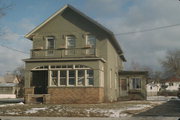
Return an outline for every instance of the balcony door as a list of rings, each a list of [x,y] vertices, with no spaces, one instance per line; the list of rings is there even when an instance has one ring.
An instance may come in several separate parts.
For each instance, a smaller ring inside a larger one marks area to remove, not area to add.
[[[65,54],[68,55],[74,55],[75,53],[76,41],[75,36],[71,35],[67,36],[66,37],[66,47],[67,49]]]

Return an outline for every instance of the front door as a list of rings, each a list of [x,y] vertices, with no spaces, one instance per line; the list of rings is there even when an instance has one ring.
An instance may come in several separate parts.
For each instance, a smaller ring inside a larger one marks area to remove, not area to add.
[[[128,96],[128,83],[127,78],[121,78],[120,81],[120,96]]]
[[[48,79],[48,71],[33,71],[32,74],[32,81],[31,86],[32,86],[36,87],[34,89],[34,94],[47,94]]]

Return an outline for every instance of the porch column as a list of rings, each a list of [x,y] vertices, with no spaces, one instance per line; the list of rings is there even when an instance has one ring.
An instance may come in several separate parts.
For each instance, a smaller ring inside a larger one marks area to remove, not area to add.
[[[32,74],[30,70],[25,70],[25,88],[30,88],[31,87],[30,84],[32,78]]]
[[[48,67],[48,87],[50,87],[51,83],[50,84],[51,80],[51,75],[50,64]]]

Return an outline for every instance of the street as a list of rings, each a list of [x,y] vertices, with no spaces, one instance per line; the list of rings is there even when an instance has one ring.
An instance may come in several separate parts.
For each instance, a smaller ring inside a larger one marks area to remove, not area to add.
[[[0,117],[0,120],[179,120],[179,118],[177,117],[129,117],[113,118],[98,118],[100,117],[96,118],[97,117],[89,118],[85,118],[73,117],[75,118],[69,117]]]
[[[163,116],[168,117],[180,117],[180,100],[176,99],[173,100],[173,99],[169,101],[168,101],[165,103],[161,105],[155,107],[149,110],[136,115],[134,116],[142,116],[140,117],[145,116],[161,116],[165,117]]]

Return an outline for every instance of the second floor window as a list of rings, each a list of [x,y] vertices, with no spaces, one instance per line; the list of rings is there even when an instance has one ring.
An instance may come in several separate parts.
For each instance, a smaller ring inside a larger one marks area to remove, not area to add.
[[[96,39],[94,35],[87,35],[86,38],[86,45],[91,47],[91,48],[86,50],[86,54],[90,55],[94,55],[95,53],[96,43]]]
[[[66,37],[66,46],[67,48],[66,55],[71,55],[75,54],[75,44],[76,46],[75,36],[70,35]]]
[[[47,37],[47,49],[54,49],[55,45],[54,37]]]

